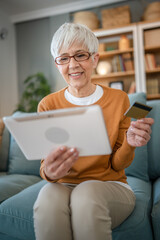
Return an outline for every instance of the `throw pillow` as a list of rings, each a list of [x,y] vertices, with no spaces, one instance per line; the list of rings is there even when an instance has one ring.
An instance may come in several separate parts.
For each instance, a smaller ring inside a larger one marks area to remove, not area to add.
[[[8,131],[6,127],[5,127],[2,119],[0,119],[0,171],[7,171],[8,156],[9,148],[9,142],[10,136]]]
[[[152,180],[154,180],[160,177],[160,100],[151,100],[153,101],[148,101],[148,105],[152,106],[153,108],[151,112],[150,112],[148,116],[154,118],[154,124],[152,125],[152,129],[151,138],[149,142],[148,143],[148,153],[149,171],[149,175]]]
[[[22,174],[35,175],[39,176],[40,162],[40,160],[27,160],[24,154],[23,153],[15,140],[11,134],[10,144],[9,155],[9,165],[8,172],[11,174]],[[19,116],[27,113],[17,112],[13,114],[15,115],[13,116]]]

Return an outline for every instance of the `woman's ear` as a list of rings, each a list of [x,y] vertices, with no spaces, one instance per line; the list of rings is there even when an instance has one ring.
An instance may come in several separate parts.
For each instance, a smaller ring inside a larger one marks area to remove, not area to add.
[[[59,65],[55,63],[55,65],[58,70],[61,75],[62,73],[62,66],[64,65]]]
[[[59,65],[55,63],[55,65],[59,72],[61,73],[61,65]]]
[[[57,69],[58,67],[58,66],[55,61],[55,65]]]
[[[97,66],[99,59],[99,53],[95,53],[93,56],[93,68],[95,69]]]

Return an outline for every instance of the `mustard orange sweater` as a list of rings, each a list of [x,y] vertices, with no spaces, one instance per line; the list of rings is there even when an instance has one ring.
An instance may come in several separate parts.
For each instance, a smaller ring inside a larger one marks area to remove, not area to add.
[[[61,179],[57,180],[59,182],[75,183],[77,184],[84,181],[88,180],[115,181],[119,181],[127,183],[124,169],[130,165],[134,157],[134,149],[136,148],[130,146],[127,142],[126,137],[126,132],[130,124],[130,118],[124,117],[124,112],[128,109],[129,105],[129,100],[127,94],[122,91],[102,86],[104,92],[102,97],[95,103],[101,106],[103,113],[109,137],[112,150],[112,154],[110,155],[80,157],[73,166],[69,174]],[[51,94],[42,99],[38,106],[38,112],[64,108],[77,107],[66,100],[64,94],[66,88],[65,88],[57,92]],[[42,178],[52,182],[48,179],[46,177],[43,170],[44,168],[44,160],[42,160],[41,163],[40,173]]]

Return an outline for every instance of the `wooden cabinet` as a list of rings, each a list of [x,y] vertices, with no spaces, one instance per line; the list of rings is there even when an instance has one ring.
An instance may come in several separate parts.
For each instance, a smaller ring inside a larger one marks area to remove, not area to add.
[[[147,98],[150,99],[160,99],[160,21],[156,21],[158,22],[143,23],[139,23],[137,26],[138,31],[139,51],[140,71],[140,75],[141,85],[142,91],[147,93]]]
[[[107,62],[110,66],[110,67],[106,75],[102,70],[102,74],[98,74],[99,70],[99,64],[96,70],[92,77],[92,81],[96,83],[100,83],[108,86],[114,82],[123,82],[123,90],[127,92],[140,92],[141,90],[139,79],[138,57],[138,53],[137,30],[137,26],[133,24],[128,26],[114,29],[104,30],[99,30],[94,33],[99,39],[100,46],[104,46],[103,49],[101,48],[99,52],[100,58],[99,63],[103,62]],[[128,38],[130,43],[128,48],[124,50],[119,50],[119,41],[124,34]]]
[[[101,29],[95,31],[95,35],[98,37],[100,45],[104,44],[104,49],[100,49],[99,53],[100,55],[100,62],[105,61],[109,63],[111,67],[109,72],[106,74],[98,74],[96,70],[92,77],[92,81],[96,83],[100,83],[109,86],[113,82],[123,82],[123,90],[129,93],[136,91],[137,92],[147,92],[147,99],[160,99],[160,35],[160,20],[155,22],[143,22],[129,25],[125,27],[118,28],[105,30]],[[130,44],[129,48],[124,51],[119,50],[118,43],[122,35],[125,35],[130,40]],[[131,58],[133,68],[126,69],[125,64],[125,57]],[[116,58],[119,63],[119,68],[115,69],[114,65]]]

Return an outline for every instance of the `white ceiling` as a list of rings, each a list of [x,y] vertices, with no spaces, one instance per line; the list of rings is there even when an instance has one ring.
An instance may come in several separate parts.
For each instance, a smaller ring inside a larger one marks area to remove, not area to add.
[[[18,22],[26,20],[35,19],[37,18],[60,14],[73,11],[77,11],[85,9],[104,5],[111,4],[118,2],[122,2],[127,0],[74,0],[0,0],[0,9],[1,9],[9,15],[11,16],[12,22]]]

